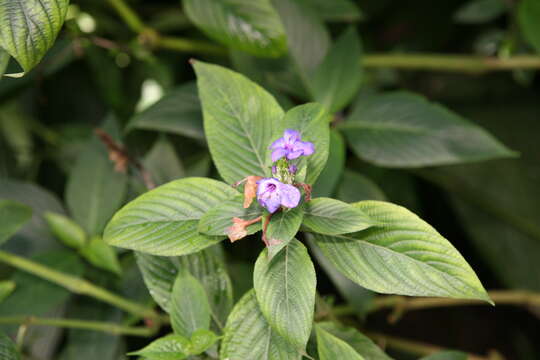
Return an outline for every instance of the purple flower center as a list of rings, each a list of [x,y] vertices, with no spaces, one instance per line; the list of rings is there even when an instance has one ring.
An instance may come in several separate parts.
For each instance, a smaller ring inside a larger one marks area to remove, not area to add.
[[[293,208],[299,205],[301,195],[299,190],[292,185],[282,183],[278,180],[274,178],[265,178],[258,181],[257,198],[259,204],[267,209],[270,213],[274,213],[276,211],[282,206],[288,208]]]

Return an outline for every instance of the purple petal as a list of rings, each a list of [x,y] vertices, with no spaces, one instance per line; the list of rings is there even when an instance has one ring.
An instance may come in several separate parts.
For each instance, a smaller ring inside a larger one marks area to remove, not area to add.
[[[275,194],[274,194],[266,200],[264,206],[262,203],[261,205],[265,207],[270,213],[273,213],[279,209],[281,205],[280,199],[279,195]]]
[[[288,151],[288,150],[281,148],[279,148],[273,151],[271,156],[272,162],[275,162],[286,155],[287,155]]]
[[[300,157],[302,154],[303,156],[303,150],[299,150],[297,151],[292,151],[287,153],[287,159],[291,160]]]
[[[295,174],[297,171],[297,166],[293,164],[292,163],[289,167],[289,172],[293,174]]]
[[[300,192],[297,188],[292,185],[286,184],[281,184],[280,192],[281,198],[281,205],[288,208],[295,208],[299,203],[301,196]]]
[[[315,150],[314,145],[314,144],[310,142],[305,142],[299,141],[294,144],[293,148],[293,152],[302,151],[302,155],[307,156],[313,154]]]
[[[283,148],[285,145],[285,139],[282,137],[273,142],[269,148],[274,150],[279,148]]]
[[[295,130],[291,129],[288,129],[284,131],[284,134],[283,139],[284,139],[286,143],[295,143],[295,142],[300,140],[301,137],[299,132]]]

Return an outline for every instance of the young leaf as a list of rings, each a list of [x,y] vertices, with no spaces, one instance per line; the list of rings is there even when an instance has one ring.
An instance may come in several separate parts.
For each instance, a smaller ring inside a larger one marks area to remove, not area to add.
[[[3,280],[5,281],[0,281],[0,303],[9,296],[10,296],[15,289],[16,285],[16,283],[10,280]]]
[[[360,66],[361,54],[362,53],[360,39],[354,27],[351,27],[339,37],[322,62],[316,69],[313,76],[309,82],[310,88],[315,100],[325,106],[330,113],[334,113],[342,109],[349,104],[358,91],[361,83],[362,74],[362,70]]]
[[[6,335],[2,332],[0,332],[0,358],[3,360],[20,360],[20,356],[17,350],[15,343]]]
[[[313,187],[312,197],[331,197],[334,193],[336,187],[342,175],[345,164],[346,149],[344,140],[341,134],[337,130],[333,129],[330,133],[330,142],[328,158],[325,166]]]
[[[301,356],[297,350],[283,338],[276,333],[268,323],[259,308],[255,294],[253,289],[243,296],[233,309],[227,321],[221,346],[220,359],[241,360],[247,359],[268,360],[300,360]]]
[[[317,325],[316,326],[317,347],[320,359],[321,360],[348,359],[349,360],[364,360],[364,358],[359,354],[348,344],[344,341],[326,331],[321,326]]]
[[[181,178],[185,176],[185,172],[182,163],[177,155],[174,147],[170,141],[164,136],[162,136],[156,141],[154,145],[144,158],[143,163],[148,173],[151,174],[153,180],[157,185],[161,185],[173,180]]]
[[[436,165],[445,165],[516,156],[516,153],[508,149],[485,130],[441,106],[427,101],[424,97],[405,92],[396,92],[380,95],[373,95],[364,97],[341,128],[357,156],[367,161],[380,166],[409,168]]]
[[[118,260],[117,255],[114,249],[102,240],[101,236],[94,236],[89,242],[89,243],[79,250],[81,254],[88,262],[97,267],[114,273],[120,275],[122,271],[120,264]]]
[[[286,113],[283,125],[284,129],[293,129],[299,131],[303,142],[304,141],[312,142],[315,146],[315,152],[306,158],[307,164],[307,177],[305,181],[309,184],[313,184],[316,180],[323,169],[326,163],[328,156],[330,138],[329,137],[329,115],[321,105],[316,103],[310,103],[298,106],[290,110]]]
[[[218,181],[204,178],[184,178],[161,186],[142,195],[129,203],[116,213],[107,226],[104,233],[104,240],[109,244],[152,254],[169,256],[190,254],[199,251],[220,241],[223,237],[208,236],[198,233],[197,226],[200,218],[209,210],[225,200],[238,194],[238,192],[225,184]]]
[[[211,155],[220,174],[227,183],[234,183],[252,175],[265,176],[269,174],[270,151],[269,146],[277,137],[278,130],[282,128],[283,111],[274,98],[263,89],[240,74],[219,66],[196,61],[194,66],[197,77],[199,92],[203,109],[204,127]]]
[[[255,219],[263,214],[263,208],[255,201],[247,208],[243,208],[244,199],[244,195],[239,194],[233,198],[225,201],[208,211],[200,220],[198,226],[198,231],[207,235],[228,235],[228,230],[233,224],[233,216],[245,220],[251,220]],[[257,222],[247,227],[248,234],[252,234],[255,233],[261,229],[261,222]]]
[[[191,347],[190,341],[184,337],[179,335],[167,335],[156,340],[142,349],[128,354],[133,356],[136,355],[141,356],[149,360],[181,360],[186,358],[190,355]]]
[[[269,57],[278,57],[286,52],[286,37],[278,15],[273,8],[269,0],[260,0],[256,1],[246,0],[185,0],[184,5],[185,12],[192,22],[210,37],[226,45],[236,49],[245,51],[254,55]]]
[[[32,209],[29,207],[21,203],[9,200],[2,200],[0,202],[0,244],[4,243],[9,238],[13,235],[26,223],[32,218]]]
[[[318,234],[314,235],[317,244],[325,255],[342,273],[355,282],[364,287],[380,293],[397,294],[416,296],[433,296],[482,300],[492,303],[475,273],[455,248],[433,228],[407,209],[390,203],[375,201],[363,201],[353,205],[365,212],[368,216],[381,224],[353,234],[329,236]]]
[[[455,22],[467,24],[477,24],[490,22],[504,13],[506,9],[506,5],[504,0],[470,0],[463,5],[454,13],[453,18]]]
[[[315,298],[316,276],[313,264],[304,245],[294,238],[289,244],[270,261],[268,257],[268,250],[266,249],[260,254],[256,262],[254,272],[254,285],[256,296],[262,312],[274,330],[288,341],[299,351],[304,351],[306,345],[310,335],[312,324]]]
[[[367,216],[362,210],[354,206],[335,199],[327,198],[316,198],[305,204],[305,214],[303,224],[313,231],[319,233],[329,235],[333,235],[356,232],[367,228],[373,225],[374,221]]]
[[[540,2],[536,0],[521,0],[518,5],[518,19],[520,26],[525,38],[532,46],[536,51],[540,53],[540,23],[538,20],[540,16]]]
[[[85,245],[86,239],[86,233],[80,226],[68,217],[64,215],[52,212],[45,212],[43,215],[53,234],[63,243],[68,246],[77,249],[81,248]]]
[[[178,274],[173,287],[171,307],[171,321],[173,329],[175,333],[189,338],[198,329],[208,330],[210,325],[211,315],[210,307],[205,289],[199,281],[190,274],[188,270],[182,269]]]
[[[2,19],[2,26],[0,26],[0,47],[4,48],[7,52],[17,60],[26,73],[37,65],[45,54],[53,45],[57,35],[63,24],[69,4],[69,0],[27,0],[23,1],[0,1],[0,19]]]
[[[287,211],[282,211],[272,216],[267,229],[266,237],[269,244],[268,249],[268,262],[288,244],[295,237],[302,223],[304,211],[301,205]]]
[[[197,87],[195,82],[188,82],[172,90],[157,102],[142,112],[134,116],[130,121],[127,127],[129,129],[142,129],[160,131],[181,135],[197,139],[204,139],[201,108],[199,99],[197,95]]]
[[[209,330],[199,329],[193,333],[190,339],[191,345],[190,353],[195,355],[203,353],[216,343],[219,339],[217,335],[213,332]]]

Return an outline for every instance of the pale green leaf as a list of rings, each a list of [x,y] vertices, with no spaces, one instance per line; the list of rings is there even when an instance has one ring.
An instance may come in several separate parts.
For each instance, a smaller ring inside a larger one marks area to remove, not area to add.
[[[240,74],[219,66],[196,61],[194,66],[197,77],[199,92],[203,109],[204,127],[211,155],[220,174],[226,182],[233,183],[241,180],[250,175],[269,176],[270,156],[270,144],[277,136],[283,120],[283,111],[274,98],[263,89]]]
[[[358,360],[364,360],[364,357],[357,353],[353,347],[352,347],[344,341],[326,331],[325,329],[318,325],[316,325],[317,348],[319,354],[320,360],[333,360],[337,359]]]
[[[540,2],[537,0],[521,0],[518,5],[517,17],[522,31],[525,38],[532,46],[536,51],[540,53],[540,23],[538,20],[540,17]]]
[[[259,205],[257,201],[253,201],[249,208],[243,208],[244,195],[240,194],[233,198],[225,201],[207,212],[201,219],[199,222],[198,227],[199,232],[209,235],[227,235],[229,227],[233,226],[233,216],[245,220],[251,220],[263,215],[264,209]],[[261,222],[257,222],[247,227],[248,233],[249,235],[261,230]]]
[[[304,245],[294,238],[290,243],[271,260],[268,259],[268,252],[266,248],[260,255],[256,262],[254,272],[254,286],[256,295],[261,311],[276,332],[292,344],[298,351],[304,351],[310,335],[313,319],[315,296],[316,276],[313,264]]]
[[[181,360],[186,358],[190,354],[191,346],[190,341],[184,337],[179,335],[167,335],[154,341],[142,349],[128,354],[129,355],[138,355],[143,357],[148,360]]]
[[[0,27],[0,46],[4,48],[7,52],[17,60],[26,73],[34,67],[38,64],[45,54],[53,45],[57,35],[63,24],[69,4],[69,0],[0,0],[0,19],[2,24]]]
[[[0,358],[3,360],[19,360],[20,356],[17,350],[15,343],[6,335],[2,332],[0,332]]]
[[[329,235],[335,235],[360,231],[372,226],[375,222],[367,216],[363,210],[350,204],[337,200],[329,198],[315,198],[305,204],[305,213],[303,223],[306,226],[313,232]]]
[[[494,20],[505,12],[506,8],[506,4],[504,0],[470,0],[464,4],[454,13],[453,18],[455,22],[467,24],[477,24],[489,22]]]
[[[164,136],[161,136],[154,144],[150,151],[146,155],[143,161],[143,164],[146,170],[151,176],[156,185],[161,185],[170,181],[184,177],[185,174],[183,166],[179,158],[176,153],[175,149],[171,142]]]
[[[5,50],[0,47],[0,80],[1,82],[2,78],[4,75],[8,65],[9,64],[10,56]]]
[[[297,207],[286,211],[282,211],[272,216],[268,225],[266,236],[269,244],[268,249],[268,259],[269,261],[286,246],[296,235],[301,226],[304,213],[302,206]]]
[[[363,210],[371,218],[381,224],[353,234],[330,236],[315,234],[315,239],[324,254],[342,273],[361,286],[380,293],[397,294],[415,296],[432,296],[483,300],[491,302],[487,294],[475,273],[456,249],[432,227],[407,209],[390,203],[375,201],[363,201],[353,205]]]
[[[343,173],[345,162],[346,149],[344,140],[341,134],[334,129],[330,133],[330,142],[328,158],[325,166],[317,180],[313,186],[312,197],[329,197],[333,195]]]
[[[243,296],[235,306],[228,319],[221,346],[220,359],[239,360],[255,359],[260,360],[299,360],[301,357],[298,351],[283,338],[276,333],[268,323],[259,308],[255,294],[253,289]]]
[[[19,231],[19,229],[31,219],[32,215],[32,209],[29,207],[21,203],[9,200],[0,199],[0,245],[6,241],[12,236]]]
[[[272,7],[270,0],[184,0],[184,9],[190,20],[210,37],[230,47],[250,53],[257,56],[278,57],[286,52],[286,36],[278,15]]]
[[[170,256],[190,254],[201,250],[222,240],[222,237],[208,236],[198,233],[197,226],[200,218],[209,210],[225,200],[239,194],[236,190],[225,184],[218,181],[204,178],[186,178],[171,182],[156,188],[140,196],[129,203],[116,213],[107,226],[104,233],[104,240],[112,245],[158,255]]]
[[[4,300],[9,296],[10,296],[15,289],[17,284],[13,281],[9,280],[3,280],[5,281],[0,281],[0,303]]]
[[[217,335],[213,331],[203,329],[199,329],[193,333],[190,339],[191,345],[191,350],[190,348],[192,354],[200,354],[204,352],[214,345],[219,339]]]
[[[73,248],[78,249],[84,246],[86,241],[86,233],[80,226],[68,217],[64,215],[52,212],[45,212],[43,215],[53,234],[66,245]]]
[[[369,95],[362,98],[351,115],[341,127],[355,154],[362,159],[380,166],[406,168],[461,163],[516,156],[516,153],[508,149],[485,130],[437,104],[428,102],[424,97],[407,92],[394,92],[381,95]]]
[[[104,242],[100,236],[94,236],[84,247],[80,249],[80,253],[88,262],[97,267],[114,273],[120,275],[122,271],[116,252],[111,246]]]
[[[208,330],[210,325],[211,317],[211,311],[206,292],[201,283],[184,268],[178,274],[173,287],[172,293],[171,310],[170,314],[172,327],[175,333],[189,338],[198,329]]]

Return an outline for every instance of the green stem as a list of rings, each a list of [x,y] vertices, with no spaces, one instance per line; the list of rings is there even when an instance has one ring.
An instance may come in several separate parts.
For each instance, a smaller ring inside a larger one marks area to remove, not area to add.
[[[131,9],[127,3],[123,0],[108,0],[111,5],[116,11],[123,20],[129,27],[133,31],[137,33],[143,32],[147,28],[143,22],[133,9]]]
[[[175,37],[162,36],[158,36],[157,42],[157,46],[160,48],[182,52],[193,53],[201,53],[215,55],[225,55],[228,53],[226,48],[207,42],[194,40]]]
[[[157,327],[135,327],[123,326],[115,323],[107,322],[102,322],[72,319],[42,318],[31,316],[11,316],[7,317],[0,317],[0,324],[20,324],[26,327],[31,325],[52,326],[66,328],[92,330],[118,335],[128,335],[150,337],[156,333]]]
[[[158,314],[152,309],[131,301],[115,294],[103,288],[97,286],[84,279],[72,276],[50,268],[19,256],[2,251],[0,251],[0,261],[12,266],[40,277],[66,288],[74,293],[90,296],[115,306],[126,311],[140,316],[144,318],[152,319],[159,323],[166,320]]]

